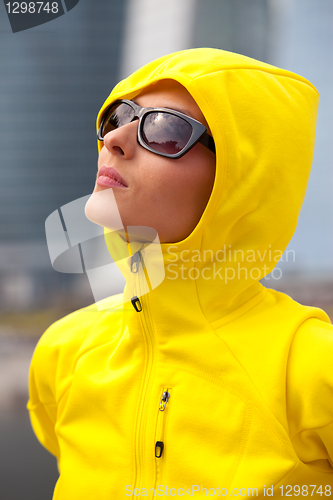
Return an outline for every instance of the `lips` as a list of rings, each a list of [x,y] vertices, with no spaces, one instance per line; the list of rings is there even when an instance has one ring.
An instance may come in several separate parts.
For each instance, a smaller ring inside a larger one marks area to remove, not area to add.
[[[98,173],[98,178],[102,177],[107,177],[110,179],[114,180],[119,183],[123,185],[124,187],[128,187],[125,181],[113,167],[110,167],[102,166]]]

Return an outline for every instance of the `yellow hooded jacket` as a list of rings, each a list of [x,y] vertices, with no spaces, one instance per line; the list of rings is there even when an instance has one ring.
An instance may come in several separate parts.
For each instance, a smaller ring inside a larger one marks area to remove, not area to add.
[[[34,430],[39,440],[58,460],[60,476],[55,489],[54,500],[104,500],[153,495],[151,488],[156,488],[156,497],[176,492],[178,496],[205,496],[205,491],[222,496],[290,496],[301,490],[301,496],[329,497],[333,483],[333,328],[326,314],[319,309],[300,305],[284,294],[266,288],[258,281],[273,269],[293,235],[306,189],[313,155],[318,94],[309,81],[295,74],[238,54],[204,48],[178,52],[161,58],[145,66],[118,84],[104,104],[97,120],[98,127],[102,110],[118,98],[134,98],[143,88],[162,79],[175,79],[190,92],[205,116],[215,141],[217,154],[216,175],[211,197],[197,226],[186,239],[174,244],[161,244],[166,278],[158,286],[147,291],[144,285],[145,262],[141,259],[134,267],[130,249],[122,269],[127,281],[124,293],[105,299],[104,310],[94,304],[71,314],[53,324],[40,339],[31,362],[29,409]],[[130,299],[137,295],[136,310]]]

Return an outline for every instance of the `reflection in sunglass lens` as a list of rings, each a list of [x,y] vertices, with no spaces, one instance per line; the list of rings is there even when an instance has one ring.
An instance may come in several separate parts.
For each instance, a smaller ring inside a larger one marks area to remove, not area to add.
[[[151,112],[145,116],[144,122],[142,128],[142,137],[146,144],[156,151],[169,154],[175,154],[181,151],[186,145],[190,139],[192,132],[192,126],[185,120],[175,115],[165,112]]]
[[[110,108],[106,116],[102,132],[102,137],[104,137],[107,133],[116,129],[131,122],[134,116],[134,111],[128,104],[124,103],[120,103],[115,105]]]

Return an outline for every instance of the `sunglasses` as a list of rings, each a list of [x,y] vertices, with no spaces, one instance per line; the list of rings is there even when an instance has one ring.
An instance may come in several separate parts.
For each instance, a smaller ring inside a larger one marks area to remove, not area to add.
[[[103,141],[106,134],[139,118],[137,140],[140,145],[151,152],[165,157],[177,159],[186,154],[198,141],[214,153],[215,153],[215,144],[213,139],[207,132],[206,126],[194,119],[180,112],[165,108],[152,108],[142,107],[129,100],[118,100],[108,107],[103,115],[100,127],[97,134],[98,140]]]

